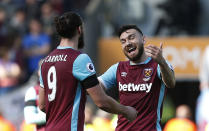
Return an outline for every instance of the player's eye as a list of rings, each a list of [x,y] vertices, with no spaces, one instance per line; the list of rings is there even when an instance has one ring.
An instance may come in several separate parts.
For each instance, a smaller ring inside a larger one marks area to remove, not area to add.
[[[125,42],[125,40],[122,39],[121,42],[123,45]]]
[[[129,40],[133,40],[135,37],[135,35],[133,34],[129,36]]]

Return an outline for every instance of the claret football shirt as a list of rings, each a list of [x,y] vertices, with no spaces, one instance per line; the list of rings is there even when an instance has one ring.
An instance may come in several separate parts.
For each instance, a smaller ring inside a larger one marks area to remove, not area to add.
[[[141,63],[136,64],[132,64],[130,61],[126,61],[120,62],[112,66],[102,75],[98,78],[103,85],[108,89],[116,87],[119,92],[119,100],[121,104],[134,107],[138,112],[136,120],[130,123],[126,118],[121,115],[118,115],[118,120],[117,124],[116,131],[161,131],[160,121],[161,119],[162,105],[166,90],[165,85],[162,80],[160,72],[160,68],[158,64],[149,56],[146,61]],[[169,63],[169,67],[172,68]]]
[[[41,66],[41,70],[40,83],[41,87],[45,89],[46,118],[47,121],[46,126],[46,130],[51,131],[83,131],[84,123],[84,111],[86,99],[86,89],[94,86],[98,84],[98,82],[93,64],[91,60],[87,54],[83,54],[79,51],[75,50],[70,47],[62,47],[58,46],[58,48],[51,52],[43,61]]]

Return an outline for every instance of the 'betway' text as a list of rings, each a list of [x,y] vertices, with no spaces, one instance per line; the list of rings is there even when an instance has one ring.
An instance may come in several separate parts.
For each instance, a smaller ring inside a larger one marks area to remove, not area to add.
[[[150,92],[152,84],[153,83],[140,84],[136,84],[136,85],[132,83],[126,84],[121,84],[119,81],[119,91],[145,91],[146,93]]]

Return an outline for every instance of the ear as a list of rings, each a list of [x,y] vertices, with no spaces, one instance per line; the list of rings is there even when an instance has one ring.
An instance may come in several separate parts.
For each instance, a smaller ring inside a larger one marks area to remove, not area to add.
[[[146,43],[146,37],[144,36],[142,36],[142,40],[145,45]]]
[[[78,34],[80,35],[82,32],[82,27],[80,25],[78,28]]]

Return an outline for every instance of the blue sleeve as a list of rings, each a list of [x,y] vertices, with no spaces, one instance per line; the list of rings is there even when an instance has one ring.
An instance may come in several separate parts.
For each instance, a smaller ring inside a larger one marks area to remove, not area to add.
[[[159,64],[158,63],[157,72],[158,76],[161,80],[161,72]],[[166,62],[171,70],[174,71],[173,67],[172,66],[167,60]]]
[[[96,75],[96,72],[93,64],[90,58],[87,54],[80,54],[75,60],[73,64],[73,73],[74,77],[80,81],[82,81],[89,77],[90,76],[94,75],[95,73]]]
[[[112,65],[105,73],[98,78],[99,80],[105,87],[105,88],[109,89],[107,88],[115,87],[117,84],[116,75],[118,64],[119,63]]]

